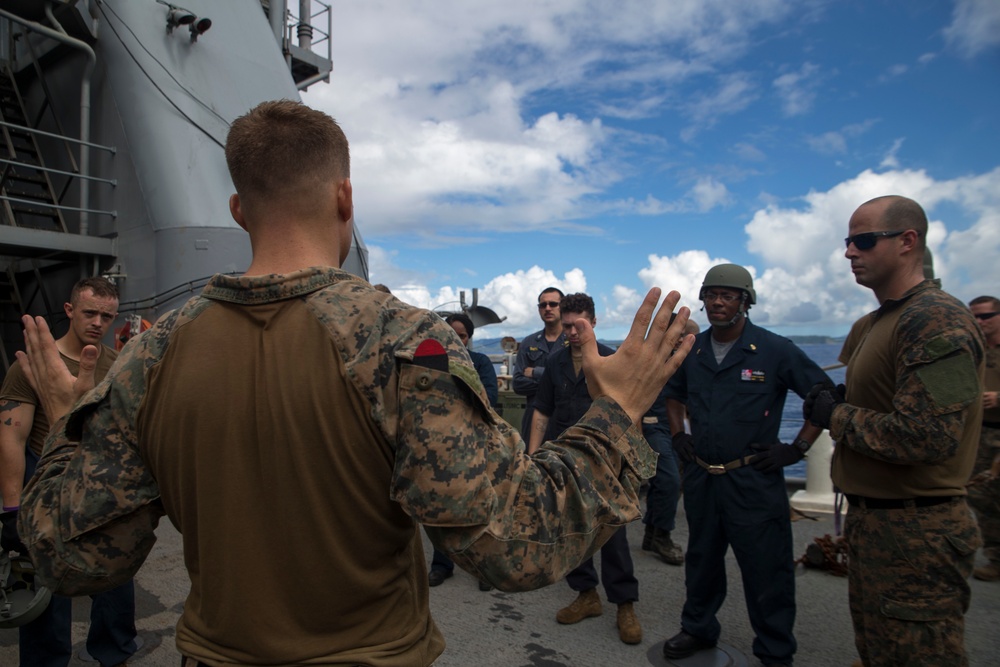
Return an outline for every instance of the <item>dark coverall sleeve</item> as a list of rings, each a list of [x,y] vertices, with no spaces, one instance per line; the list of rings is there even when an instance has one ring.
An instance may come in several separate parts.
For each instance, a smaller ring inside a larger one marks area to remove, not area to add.
[[[474,366],[487,394],[490,406],[495,408],[498,404],[499,394],[499,388],[496,373],[492,362],[486,354],[477,354],[474,359]]]
[[[530,347],[528,339],[524,339],[520,345],[515,360],[513,372],[512,388],[518,395],[530,395],[536,393],[544,367],[536,367],[532,377],[528,377],[524,375],[524,369],[528,367],[528,352]]]

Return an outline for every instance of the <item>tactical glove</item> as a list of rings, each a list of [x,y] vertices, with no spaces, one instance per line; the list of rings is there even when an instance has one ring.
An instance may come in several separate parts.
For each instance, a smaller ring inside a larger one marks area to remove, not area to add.
[[[798,462],[804,457],[803,452],[794,446],[778,442],[771,445],[754,443],[750,446],[753,450],[761,452],[754,457],[752,464],[755,469],[765,473],[771,473]]]
[[[18,510],[14,509],[6,512],[0,513],[0,523],[2,523],[2,530],[0,530],[0,549],[6,552],[15,551],[26,556],[27,551],[18,534],[17,526]]]
[[[809,392],[803,402],[803,416],[814,425],[825,429],[829,429],[832,413],[836,405],[845,402],[846,387],[842,384],[835,387],[832,383],[817,383]]]
[[[695,461],[695,455],[693,441],[693,437],[689,434],[685,432],[679,432],[672,436],[672,445],[674,449],[681,461],[689,463]]]

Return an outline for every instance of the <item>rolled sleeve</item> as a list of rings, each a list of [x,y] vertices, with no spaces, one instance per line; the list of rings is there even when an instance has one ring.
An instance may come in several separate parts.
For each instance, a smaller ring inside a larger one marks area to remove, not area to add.
[[[640,483],[654,473],[656,456],[642,437],[641,431],[615,402],[605,398],[596,401],[581,421],[530,457],[519,434],[482,405],[482,396],[465,390],[460,375],[402,363],[399,378],[399,424],[392,496],[416,521],[423,523],[432,541],[460,565],[504,590],[529,590],[556,582],[604,543],[618,527],[639,517],[638,491]]]

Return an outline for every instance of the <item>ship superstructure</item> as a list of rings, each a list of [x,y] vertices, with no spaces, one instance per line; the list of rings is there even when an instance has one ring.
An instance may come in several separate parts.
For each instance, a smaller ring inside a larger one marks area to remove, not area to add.
[[[225,166],[224,143],[230,122],[264,99],[299,99],[299,90],[329,78],[331,7],[318,1],[302,0],[293,8],[274,0],[183,0],[183,7],[163,0],[8,0],[0,5],[0,313],[0,353],[5,369],[21,341],[19,316],[24,313],[48,315],[58,334],[63,304],[74,281],[98,273],[113,279],[121,291],[120,311],[133,326],[152,321],[199,290],[214,272],[242,272],[251,261],[248,237],[229,216],[228,200],[234,189]],[[367,251],[357,232],[345,269],[367,278]]]

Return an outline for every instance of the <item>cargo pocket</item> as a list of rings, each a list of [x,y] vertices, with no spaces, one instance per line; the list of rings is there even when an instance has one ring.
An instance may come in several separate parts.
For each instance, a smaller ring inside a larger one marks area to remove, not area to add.
[[[960,536],[956,535],[945,535],[945,539],[958,554],[962,558],[966,557],[975,552],[981,545],[981,539],[977,530],[972,536],[971,541]]]
[[[916,622],[932,622],[953,619],[963,614],[962,604],[956,599],[952,598],[928,597],[910,599],[905,601],[895,600],[882,595],[880,609],[883,616],[898,620]]]

